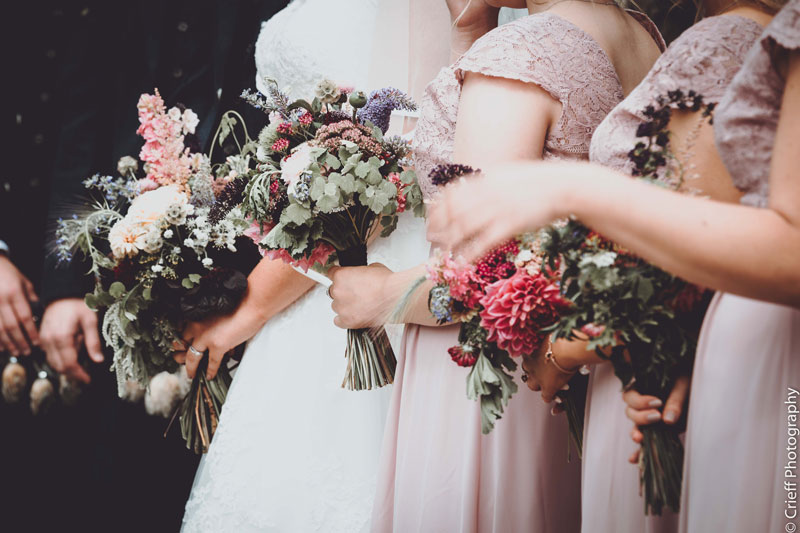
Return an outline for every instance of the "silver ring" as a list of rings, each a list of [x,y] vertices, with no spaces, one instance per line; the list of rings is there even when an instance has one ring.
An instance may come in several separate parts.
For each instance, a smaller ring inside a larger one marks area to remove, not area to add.
[[[204,354],[191,345],[190,345],[188,349],[193,355],[197,356],[202,357]]]
[[[330,291],[331,291],[331,289],[332,285],[329,285],[326,290],[326,294],[330,299],[334,299],[333,298]]]

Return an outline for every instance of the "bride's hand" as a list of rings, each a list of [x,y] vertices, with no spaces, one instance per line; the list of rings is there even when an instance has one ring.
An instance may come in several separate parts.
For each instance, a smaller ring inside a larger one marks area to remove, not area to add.
[[[368,266],[350,267],[334,267],[327,271],[332,283],[328,292],[333,301],[331,306],[336,315],[334,322],[338,327],[346,329],[355,329],[383,325],[385,316],[390,305],[384,295],[384,289],[387,281],[393,272],[385,266],[379,263],[373,263]]]
[[[428,207],[427,237],[432,243],[462,255],[468,260],[474,260],[504,241],[527,230],[533,230],[543,226],[560,216],[560,197],[564,191],[561,176],[563,164],[535,163],[512,163],[486,169],[483,173],[446,186],[440,195]]]
[[[193,379],[199,364],[202,359],[202,355],[197,355],[188,349],[190,345],[201,353],[207,353],[209,359],[206,374],[207,378],[211,380],[215,377],[225,355],[237,346],[253,337],[266,322],[266,316],[245,299],[237,310],[226,316],[215,317],[201,322],[190,322],[183,331],[182,336],[186,344],[183,351],[175,351],[174,358],[180,363],[185,363],[188,376]]]

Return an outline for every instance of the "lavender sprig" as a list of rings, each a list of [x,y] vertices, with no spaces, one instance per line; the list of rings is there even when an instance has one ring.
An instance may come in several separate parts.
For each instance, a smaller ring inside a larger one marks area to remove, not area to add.
[[[469,174],[474,173],[479,171],[467,165],[455,164],[442,164],[436,166],[430,171],[429,176],[430,179],[433,184],[438,187],[445,185],[458,177]]]
[[[405,93],[397,89],[391,87],[387,87],[372,92],[369,96],[366,105],[358,111],[358,118],[363,123],[369,121],[379,128],[384,133],[388,130],[390,117],[391,113],[396,110],[416,111],[417,107],[414,101]]]

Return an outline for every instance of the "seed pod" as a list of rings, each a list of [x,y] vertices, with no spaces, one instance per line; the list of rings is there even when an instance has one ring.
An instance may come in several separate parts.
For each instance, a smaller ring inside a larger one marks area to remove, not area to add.
[[[27,383],[27,375],[24,367],[17,362],[16,358],[12,357],[3,370],[2,375],[2,395],[5,401],[9,403],[17,403],[22,399]]]
[[[362,91],[356,91],[351,94],[349,98],[349,102],[354,108],[359,109],[365,106],[367,102],[367,98],[366,94]]]

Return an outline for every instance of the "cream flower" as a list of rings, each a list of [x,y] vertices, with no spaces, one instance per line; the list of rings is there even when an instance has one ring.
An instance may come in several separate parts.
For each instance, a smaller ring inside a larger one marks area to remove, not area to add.
[[[177,186],[173,185],[169,185],[150,191],[145,192],[133,200],[127,213],[126,218],[133,222],[144,225],[151,224],[165,215],[170,207],[174,205],[184,205],[188,203],[189,199],[187,195],[179,190]]]
[[[307,143],[303,143],[296,148],[289,157],[284,160],[281,164],[281,177],[287,185],[289,194],[294,194],[294,187],[299,180],[302,174],[307,171],[312,161],[310,153],[313,148]]]
[[[115,259],[121,259],[125,257],[132,257],[138,254],[138,252],[144,248],[147,233],[141,224],[133,222],[126,217],[119,221],[110,229],[108,237],[112,253]]]

